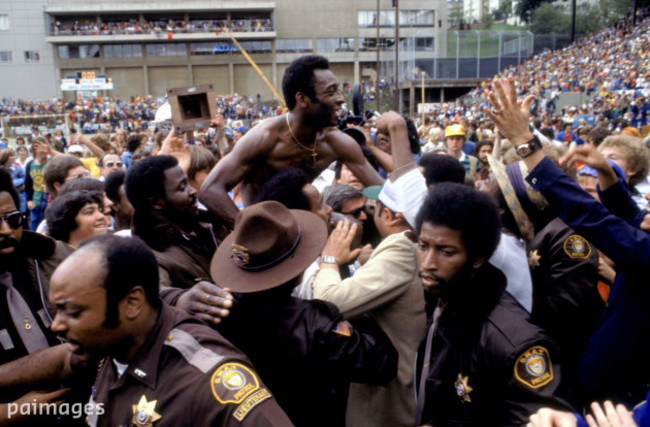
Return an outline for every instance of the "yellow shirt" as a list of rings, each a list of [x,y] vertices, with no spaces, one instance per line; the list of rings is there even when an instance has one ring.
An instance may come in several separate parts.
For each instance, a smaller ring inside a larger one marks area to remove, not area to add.
[[[91,172],[93,178],[98,178],[101,176],[101,172],[99,167],[97,166],[97,162],[98,158],[96,157],[89,157],[87,158],[80,158],[81,162],[82,162],[84,167]]]

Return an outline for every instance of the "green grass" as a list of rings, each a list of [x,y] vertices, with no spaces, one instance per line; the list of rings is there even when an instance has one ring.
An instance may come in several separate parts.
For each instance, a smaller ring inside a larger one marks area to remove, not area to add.
[[[479,36],[476,31],[470,30],[457,33],[453,31],[447,32],[447,57],[455,57],[457,49],[457,40],[460,36],[460,44],[458,47],[459,56],[462,58],[469,58],[476,57],[478,48]],[[480,40],[480,57],[493,57],[498,55],[499,49],[499,35],[496,33],[491,33],[488,31],[497,31],[495,25],[486,31],[481,31]],[[516,33],[503,33],[503,41],[518,37]],[[525,27],[519,27],[519,31],[525,31]]]

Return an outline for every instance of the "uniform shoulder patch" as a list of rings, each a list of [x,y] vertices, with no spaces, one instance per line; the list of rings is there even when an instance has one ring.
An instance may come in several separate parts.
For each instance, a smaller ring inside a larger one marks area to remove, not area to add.
[[[550,383],[554,378],[551,360],[548,350],[541,346],[534,346],[523,353],[515,360],[514,373],[516,379],[523,384],[534,389],[540,388]]]
[[[591,254],[592,249],[589,243],[581,236],[575,234],[570,236],[564,241],[563,248],[565,252],[570,258],[575,259],[580,259],[584,260],[588,259]]]
[[[353,329],[350,323],[346,321],[340,321],[332,330],[332,332],[336,333],[343,336],[350,337]]]
[[[251,394],[260,389],[260,382],[256,374],[248,367],[240,363],[234,362],[230,362],[217,367],[211,377],[211,388],[214,396],[219,403],[224,404],[240,404]]]

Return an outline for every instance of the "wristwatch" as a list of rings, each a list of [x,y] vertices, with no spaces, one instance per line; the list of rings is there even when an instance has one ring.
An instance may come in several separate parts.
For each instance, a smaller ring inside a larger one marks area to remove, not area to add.
[[[334,256],[320,256],[318,262],[319,265],[323,263],[339,265]]]
[[[516,152],[521,158],[525,158],[540,150],[543,147],[537,136],[533,136],[533,138],[523,144],[516,146]]]

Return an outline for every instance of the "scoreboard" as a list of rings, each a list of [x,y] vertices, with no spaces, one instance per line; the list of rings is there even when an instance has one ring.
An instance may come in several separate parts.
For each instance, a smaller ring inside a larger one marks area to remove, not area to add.
[[[82,91],[105,90],[110,90],[115,89],[111,78],[109,78],[104,74],[97,74],[93,71],[79,71],[72,75],[68,75],[61,80],[61,91]]]

